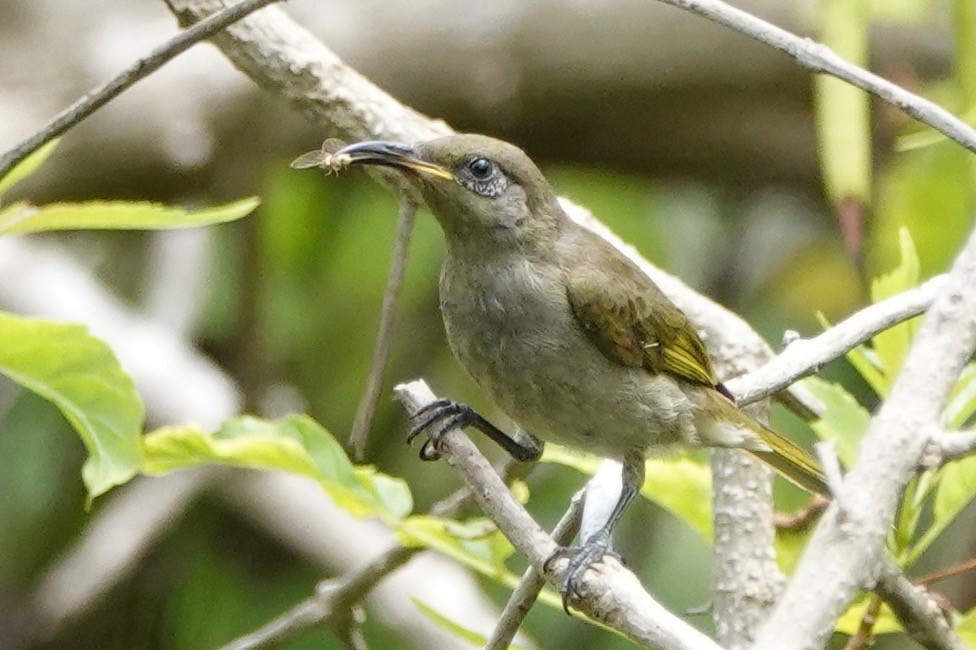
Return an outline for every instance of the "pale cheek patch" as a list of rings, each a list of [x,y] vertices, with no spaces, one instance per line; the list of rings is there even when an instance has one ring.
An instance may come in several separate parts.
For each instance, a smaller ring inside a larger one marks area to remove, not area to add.
[[[324,141],[320,149],[304,153],[290,163],[290,167],[296,169],[304,169],[318,167],[324,170],[326,174],[337,173],[351,164],[353,158],[348,154],[335,155],[335,153],[346,146],[344,142],[333,137]]]

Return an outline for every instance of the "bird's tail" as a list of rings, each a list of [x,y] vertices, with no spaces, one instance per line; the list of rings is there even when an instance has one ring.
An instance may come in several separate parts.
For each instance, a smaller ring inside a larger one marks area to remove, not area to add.
[[[756,423],[759,427],[759,435],[770,450],[761,450],[745,449],[751,454],[768,464],[781,475],[801,488],[813,493],[826,497],[831,496],[824,474],[818,462],[807,452],[796,444],[773,431]]]
[[[696,424],[703,443],[709,446],[741,448],[766,463],[784,477],[803,489],[827,497],[831,496],[824,474],[818,462],[806,451],[794,443],[759,423],[740,410],[724,395],[715,390],[699,390],[688,395],[703,408]]]

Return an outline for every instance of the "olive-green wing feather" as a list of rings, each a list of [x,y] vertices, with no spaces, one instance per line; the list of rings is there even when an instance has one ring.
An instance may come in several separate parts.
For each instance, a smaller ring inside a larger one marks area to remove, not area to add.
[[[608,358],[624,365],[639,366],[655,373],[666,372],[694,383],[716,387],[718,382],[703,343],[682,312],[670,302],[651,280],[622,260],[611,259],[609,266],[594,274],[593,268],[571,271],[567,287],[567,293],[572,312],[590,339]]]

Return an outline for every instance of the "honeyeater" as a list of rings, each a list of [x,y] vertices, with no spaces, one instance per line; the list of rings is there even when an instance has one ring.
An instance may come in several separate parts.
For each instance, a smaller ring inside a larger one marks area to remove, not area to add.
[[[445,233],[446,252],[439,280],[440,305],[449,344],[461,364],[496,405],[533,438],[521,441],[497,428],[468,406],[444,399],[419,413],[410,437],[426,430],[430,436],[421,457],[435,458],[437,436],[452,426],[471,426],[483,432],[519,460],[534,460],[542,453],[539,441],[550,441],[623,463],[623,490],[606,524],[577,547],[558,551],[571,559],[562,590],[564,600],[577,590],[582,573],[609,550],[612,530],[643,482],[645,456],[672,446],[740,448],[761,459],[801,487],[820,494],[827,492],[820,467],[808,453],[743,413],[716,376],[706,348],[686,317],[636,265],[602,238],[568,218],[543,174],[524,152],[512,144],[481,135],[462,134],[412,144],[378,141],[355,143],[336,152],[335,161],[391,167],[411,177]]]

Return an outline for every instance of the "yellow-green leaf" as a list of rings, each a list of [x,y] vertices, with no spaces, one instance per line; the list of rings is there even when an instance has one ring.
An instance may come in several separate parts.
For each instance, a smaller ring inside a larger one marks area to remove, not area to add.
[[[77,431],[90,454],[81,473],[90,500],[133,477],[141,465],[140,437],[144,418],[143,405],[133,383],[107,345],[89,333],[85,326],[25,318],[0,311],[0,372],[19,384],[54,403]]]
[[[919,258],[913,241],[908,229],[903,227],[899,229],[900,263],[889,272],[881,275],[874,279],[871,284],[871,294],[873,302],[878,302],[899,294],[918,285],[920,274]],[[898,374],[914,335],[919,320],[917,316],[876,334],[871,341],[878,356],[885,375],[890,385]]]
[[[402,480],[380,474],[370,467],[354,467],[337,441],[323,428],[306,416],[291,415],[274,421],[245,416],[227,420],[216,432],[208,432],[193,425],[162,428],[144,437],[145,458],[142,470],[148,474],[164,474],[175,470],[209,464],[220,464],[257,469],[288,471],[315,479],[339,506],[360,517],[377,515],[395,519],[405,516],[413,506],[409,490]]]
[[[835,630],[844,634],[851,635],[856,633],[860,625],[869,603],[869,597],[863,597],[850,606],[840,618],[835,626]],[[900,624],[886,605],[882,605],[872,631],[877,635],[887,634],[901,631]]]
[[[415,596],[411,596],[411,599],[419,610],[428,618],[438,626],[479,648],[485,646],[488,640],[484,635],[469,629],[445,616]],[[507,646],[514,650],[518,650],[525,647],[513,644]]]
[[[13,169],[0,179],[0,196],[20,181],[34,172],[47,158],[57,146],[59,139],[54,139],[41,146],[38,150],[31,154],[13,168]]]
[[[971,648],[976,648],[976,608],[972,608],[960,621],[955,629],[963,641]]]
[[[711,491],[711,473],[708,467],[687,457],[677,457],[669,459],[650,459],[646,461],[645,481],[640,493],[689,525],[709,544],[712,540]],[[592,476],[601,460],[550,443],[546,445],[541,461],[565,465]]]
[[[89,229],[152,230],[194,227],[226,222],[238,219],[252,212],[260,202],[254,197],[221,206],[197,210],[186,210],[154,203],[114,201],[106,202],[62,203],[36,207],[23,203],[19,203],[0,211],[0,235],[20,234],[49,231]]]
[[[840,460],[849,468],[856,459],[860,442],[870,423],[871,416],[854,397],[838,384],[826,381],[818,377],[809,377],[803,380],[804,387],[811,391],[823,404],[825,408],[823,416],[811,425],[820,438],[834,441]]]
[[[963,426],[976,411],[976,363],[969,363],[964,368],[949,398],[942,418],[944,425],[951,429],[957,429]]]

